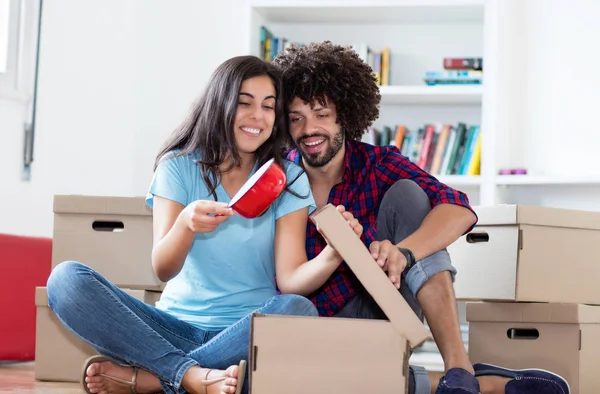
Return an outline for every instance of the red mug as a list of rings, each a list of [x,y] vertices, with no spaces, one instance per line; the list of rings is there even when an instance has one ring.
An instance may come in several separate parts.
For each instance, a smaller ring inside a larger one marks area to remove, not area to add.
[[[263,214],[285,189],[287,180],[286,175],[282,168],[274,162],[274,159],[270,159],[257,170],[252,176],[233,197],[228,205],[232,209],[245,218],[255,218]]]

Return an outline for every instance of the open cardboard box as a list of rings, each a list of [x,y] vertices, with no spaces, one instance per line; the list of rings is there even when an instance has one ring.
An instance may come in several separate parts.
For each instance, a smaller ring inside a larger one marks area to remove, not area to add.
[[[358,394],[386,392],[405,393],[408,388],[408,360],[411,350],[423,343],[430,336],[428,331],[383,271],[374,261],[368,250],[333,205],[329,204],[311,215],[311,220],[317,224],[330,243],[340,254],[389,319],[385,320],[267,315],[256,314],[252,316],[251,337],[251,353],[249,371],[250,391],[257,394],[354,393]]]

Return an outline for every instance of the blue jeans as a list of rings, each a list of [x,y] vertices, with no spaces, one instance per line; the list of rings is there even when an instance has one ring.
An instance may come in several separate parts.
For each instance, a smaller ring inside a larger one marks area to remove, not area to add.
[[[178,319],[167,313],[145,303],[128,294],[111,283],[96,271],[78,262],[68,261],[60,264],[53,269],[47,284],[49,305],[65,326],[81,339],[92,346],[98,353],[112,358],[117,362],[142,368],[158,376],[164,391],[169,394],[177,394],[186,392],[181,386],[183,376],[190,367],[196,365],[209,368],[222,369],[238,364],[241,359],[249,360],[250,314],[231,326],[219,332],[206,331]],[[278,295],[269,300],[255,312],[266,314],[317,316],[316,308],[307,298],[296,295]],[[243,393],[248,393],[248,379],[244,380]]]

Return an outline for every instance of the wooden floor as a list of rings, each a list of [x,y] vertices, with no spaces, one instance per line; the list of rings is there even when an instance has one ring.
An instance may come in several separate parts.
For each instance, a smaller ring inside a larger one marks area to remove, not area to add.
[[[23,394],[82,394],[86,392],[76,383],[63,383],[45,382],[35,381],[34,374],[34,363],[6,363],[0,362],[0,394],[16,393]]]

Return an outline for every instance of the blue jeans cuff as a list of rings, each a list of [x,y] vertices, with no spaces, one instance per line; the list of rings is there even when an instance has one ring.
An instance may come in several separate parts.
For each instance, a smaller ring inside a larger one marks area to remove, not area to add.
[[[412,294],[416,297],[417,294],[423,285],[431,278],[441,272],[450,271],[453,283],[457,271],[452,265],[449,253],[444,249],[433,254],[417,262],[406,274],[405,281]]]

